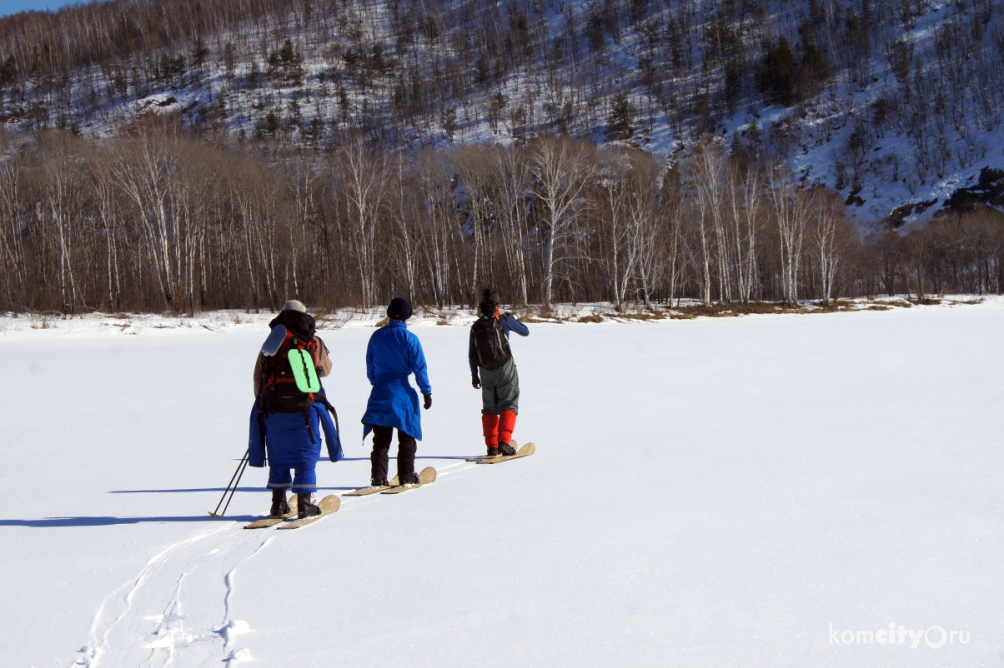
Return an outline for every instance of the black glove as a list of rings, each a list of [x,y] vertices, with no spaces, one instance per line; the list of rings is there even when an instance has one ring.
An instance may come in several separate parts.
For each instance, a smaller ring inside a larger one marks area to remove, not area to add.
[[[423,395],[424,399],[424,407],[425,409],[429,409],[432,405],[432,395],[430,394],[425,394]]]
[[[480,389],[481,387],[480,380],[479,382],[479,377],[476,375],[472,377],[472,385],[474,389]]]

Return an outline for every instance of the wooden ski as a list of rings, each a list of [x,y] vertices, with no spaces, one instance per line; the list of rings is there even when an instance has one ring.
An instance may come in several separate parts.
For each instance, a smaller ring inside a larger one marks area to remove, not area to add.
[[[288,501],[290,512],[280,517],[267,517],[256,520],[244,526],[244,529],[257,529],[270,527],[296,516],[297,512],[297,495],[294,494]]]
[[[465,461],[470,462],[481,462],[490,459],[497,458],[503,455],[488,456],[490,455],[481,455],[479,456],[471,457],[466,459]],[[515,440],[511,440],[510,444],[513,448],[517,448],[518,444]]]
[[[396,485],[381,492],[384,494],[397,494],[414,489],[433,482],[436,480],[436,470],[432,467],[427,467],[419,473],[419,483],[412,485]]]
[[[394,476],[389,485],[381,486],[373,486],[361,488],[348,492],[343,495],[347,497],[354,496],[363,496],[381,492],[390,488],[390,487],[398,485],[398,477]]]
[[[515,459],[529,456],[535,453],[535,445],[532,443],[527,443],[520,447],[514,455],[508,456],[501,455],[496,457],[488,457],[477,461],[476,464],[495,464]]]
[[[281,530],[296,529],[312,523],[324,518],[338,510],[340,506],[340,498],[336,495],[328,495],[321,499],[317,504],[323,513],[319,515],[295,520],[277,527],[277,530]]]

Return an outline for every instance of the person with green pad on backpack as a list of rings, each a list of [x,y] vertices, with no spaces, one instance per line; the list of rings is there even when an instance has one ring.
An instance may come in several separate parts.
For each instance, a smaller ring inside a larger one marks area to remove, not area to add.
[[[271,516],[279,516],[291,513],[285,492],[290,489],[297,494],[297,514],[301,518],[319,515],[321,511],[310,499],[316,487],[316,463],[319,458],[322,428],[330,461],[343,458],[337,428],[328,412],[335,412],[326,398],[320,379],[330,373],[332,364],[327,347],[316,333],[316,322],[299,300],[290,300],[284,304],[279,315],[269,323],[271,331],[257,358],[253,377],[255,401],[251,416],[248,465],[254,467],[269,466],[268,486],[272,492]]]
[[[529,335],[529,328],[510,313],[501,313],[498,295],[492,289],[485,289],[479,307],[479,319],[472,325],[469,340],[469,363],[472,375],[472,386],[482,391],[482,425],[488,457],[501,455],[512,456],[517,452],[511,445],[512,433],[515,427],[520,392],[518,372],[509,346],[509,335],[511,331],[525,337]]]

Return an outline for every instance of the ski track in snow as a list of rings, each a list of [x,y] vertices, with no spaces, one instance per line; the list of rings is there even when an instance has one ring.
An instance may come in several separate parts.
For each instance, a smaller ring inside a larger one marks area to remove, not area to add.
[[[72,665],[91,667],[124,665],[153,668],[184,666],[218,665],[221,659],[228,664],[248,657],[247,651],[234,647],[235,636],[248,628],[244,621],[231,619],[234,574],[240,563],[255,556],[269,541],[270,536],[243,535],[242,523],[236,523],[201,532],[169,547],[151,558],[136,576],[108,596],[99,608],[91,627],[91,642],[79,650],[80,655]],[[188,592],[199,592],[199,600],[205,600],[207,591],[218,592],[219,607],[211,610],[187,608]]]
[[[257,556],[276,538],[273,529],[245,531],[243,520],[198,533],[167,548],[150,558],[138,574],[107,596],[99,608],[91,625],[90,642],[79,650],[72,667],[134,666],[141,668],[187,668],[201,666],[232,666],[254,658],[250,649],[237,645],[237,636],[253,630],[248,621],[234,618],[235,579],[240,565]],[[343,498],[339,513],[360,509],[377,502],[377,495]],[[185,607],[188,592],[200,592],[200,600],[218,598],[219,606],[211,610]],[[474,462],[462,461],[437,469],[437,480],[478,467]],[[206,591],[218,591],[218,596],[206,596]]]

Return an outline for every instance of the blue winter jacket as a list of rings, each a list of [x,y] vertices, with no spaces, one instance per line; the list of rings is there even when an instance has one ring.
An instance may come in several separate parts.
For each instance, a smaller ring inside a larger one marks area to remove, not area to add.
[[[379,329],[371,336],[366,353],[367,375],[372,387],[366,411],[362,419],[364,427],[363,438],[369,433],[374,425],[394,427],[418,440],[422,440],[422,435],[418,395],[408,381],[413,372],[421,394],[431,394],[432,390],[428,377],[425,357],[419,338],[409,331],[403,321],[391,320],[387,325]]]
[[[269,466],[300,469],[313,469],[320,452],[320,434],[322,428],[329,459],[335,463],[344,457],[338,433],[330,414],[321,403],[313,403],[309,416],[309,431],[301,413],[273,413],[264,417],[264,425],[258,414],[260,397],[254,403],[250,416],[249,433],[249,466],[262,468],[266,462],[266,436],[268,441],[267,456]]]

